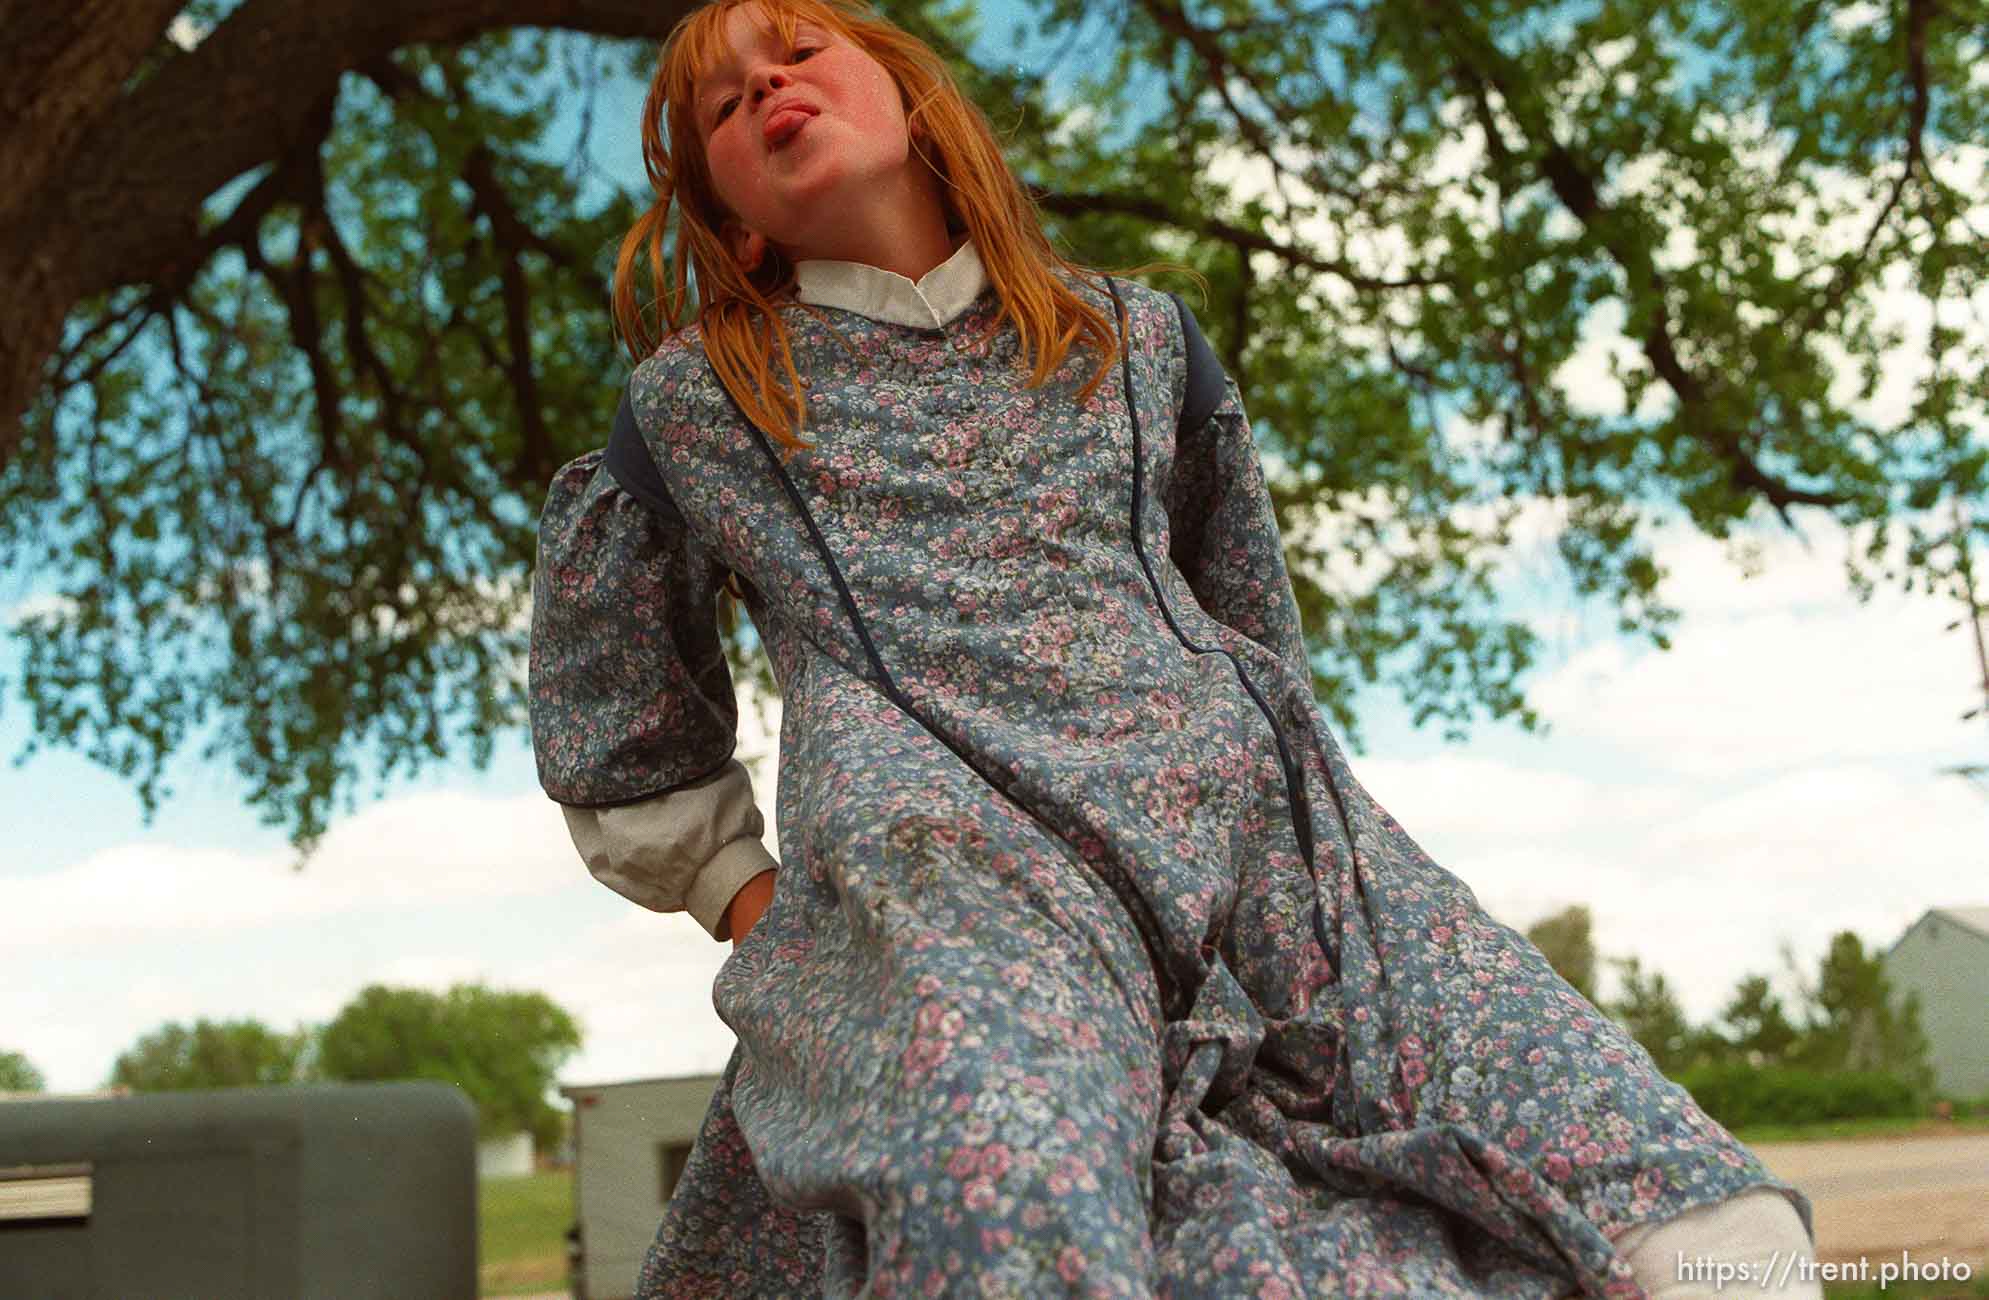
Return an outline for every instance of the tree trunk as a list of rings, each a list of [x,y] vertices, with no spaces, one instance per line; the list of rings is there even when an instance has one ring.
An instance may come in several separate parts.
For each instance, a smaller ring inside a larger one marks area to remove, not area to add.
[[[71,308],[93,295],[124,285],[151,285],[176,293],[207,258],[198,225],[204,200],[235,176],[318,144],[312,124],[348,70],[411,43],[452,44],[506,26],[560,27],[612,36],[661,38],[696,4],[696,0],[318,0],[249,0],[188,53],[164,44],[164,33],[186,0],[0,0],[0,111],[8,125],[0,134],[0,283],[10,287],[0,314],[0,466],[18,448],[21,415],[34,398]],[[164,63],[130,84],[154,55]]]
[[[0,467],[4,467],[18,446],[21,430],[20,419],[42,385],[44,367],[61,342],[63,323],[71,306],[81,298],[78,248],[68,231],[52,230],[35,241],[17,236],[17,226],[0,226],[0,283],[11,287],[4,304],[0,304]]]
[[[20,415],[39,387],[43,365],[60,341],[62,321],[83,292],[84,275],[71,221],[76,209],[65,189],[82,141],[106,121],[118,119],[122,88],[161,38],[185,0],[73,0],[55,5],[36,0],[0,0],[0,30],[8,34],[0,62],[0,119],[10,124],[0,135],[0,283],[9,286],[6,305],[0,307],[0,465],[9,458],[18,441]]]

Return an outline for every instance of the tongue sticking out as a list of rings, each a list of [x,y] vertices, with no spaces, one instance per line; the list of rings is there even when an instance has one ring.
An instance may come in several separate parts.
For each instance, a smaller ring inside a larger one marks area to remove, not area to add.
[[[766,122],[765,133],[766,141],[770,147],[778,148],[798,133],[813,114],[804,109],[795,108],[782,110]]]

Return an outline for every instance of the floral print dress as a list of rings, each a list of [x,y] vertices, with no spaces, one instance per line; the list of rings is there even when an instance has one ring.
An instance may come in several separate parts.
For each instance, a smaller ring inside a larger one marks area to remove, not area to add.
[[[739,574],[782,692],[778,875],[770,908],[721,969],[712,996],[738,1041],[642,1274],[642,1297],[1196,1297],[1641,1295],[1611,1239],[1758,1185],[1787,1188],[1411,838],[1357,783],[1316,706],[1294,598],[1250,426],[1233,385],[1206,423],[1176,436],[1187,364],[1176,300],[1133,282],[1075,282],[1129,338],[1109,383],[1077,402],[1095,358],[1081,350],[1033,390],[992,288],[942,328],[918,329],[843,311],[789,307],[815,446],[784,459],[725,394],[690,329],[637,369],[630,393],[668,501],[635,501],[592,453],[560,471],[545,509],[535,634],[534,735],[553,798],[596,807],[637,800],[711,772],[731,755],[736,718],[712,603],[725,572]]]

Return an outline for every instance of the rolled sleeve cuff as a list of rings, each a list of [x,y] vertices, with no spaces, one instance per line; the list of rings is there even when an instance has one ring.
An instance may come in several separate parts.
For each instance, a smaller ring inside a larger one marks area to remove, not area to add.
[[[735,758],[704,778],[634,804],[599,809],[567,806],[562,809],[575,845],[592,875],[601,883],[642,906],[660,912],[688,911],[715,938],[722,938],[724,911],[741,886],[761,871],[778,868],[762,841],[765,820],[754,799],[750,776]]]

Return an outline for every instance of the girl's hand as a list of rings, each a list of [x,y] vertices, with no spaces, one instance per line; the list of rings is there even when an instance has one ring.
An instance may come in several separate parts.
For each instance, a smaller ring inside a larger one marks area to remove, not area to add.
[[[736,951],[740,942],[747,936],[771,902],[776,872],[769,870],[756,875],[740,888],[728,905],[725,914],[726,925]]]

